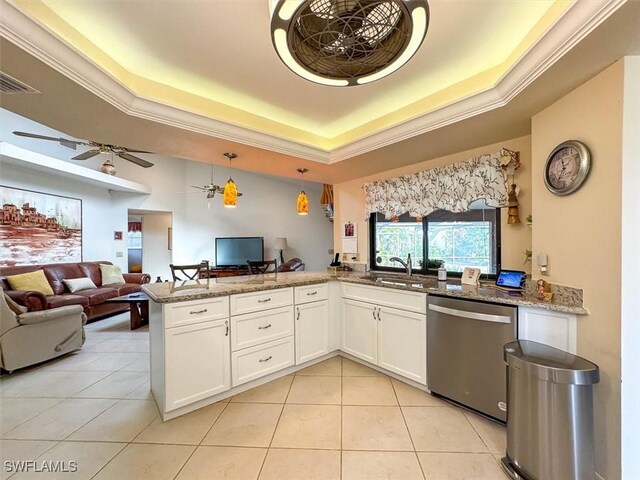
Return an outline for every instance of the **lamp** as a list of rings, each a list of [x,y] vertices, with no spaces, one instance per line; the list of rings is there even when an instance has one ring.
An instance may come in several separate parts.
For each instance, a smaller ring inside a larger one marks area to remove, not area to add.
[[[313,82],[330,86],[352,86],[366,84],[382,78],[394,72],[411,59],[423,42],[429,23],[429,8],[427,0],[270,0],[271,36],[274,47],[279,57],[288,68],[301,77]]]
[[[297,198],[296,206],[298,215],[307,215],[309,211],[309,204],[308,197],[304,190],[304,174],[308,172],[308,169],[304,168],[300,168],[296,170],[301,174],[301,190]]]
[[[236,184],[230,176],[228,180],[225,185],[223,192],[223,204],[225,208],[235,208],[237,205],[238,192]],[[231,169],[231,159],[237,158],[237,154],[233,153],[224,153],[224,156],[229,159],[229,166]]]
[[[280,252],[280,256],[281,264],[284,263],[283,253],[283,249],[284,250],[288,248],[287,238],[285,237],[278,237],[277,239],[276,237],[273,247],[274,249]]]

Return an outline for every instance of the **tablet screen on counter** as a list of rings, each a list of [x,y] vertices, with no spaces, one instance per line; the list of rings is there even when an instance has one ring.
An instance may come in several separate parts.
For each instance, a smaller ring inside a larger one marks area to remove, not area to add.
[[[521,271],[505,270],[501,270],[496,280],[496,285],[499,287],[520,289],[524,288],[524,285],[526,277],[526,272]]]

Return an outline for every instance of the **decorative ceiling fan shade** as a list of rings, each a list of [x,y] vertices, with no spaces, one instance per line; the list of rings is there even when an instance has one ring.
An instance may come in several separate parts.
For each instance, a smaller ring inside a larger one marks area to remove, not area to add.
[[[238,192],[237,187],[234,181],[230,177],[225,185],[223,193],[223,204],[225,208],[234,208],[237,206]]]
[[[410,59],[421,44],[426,33],[428,21],[428,0],[307,0],[296,2],[289,0],[276,0],[272,14],[271,27],[273,43],[281,59],[295,73],[313,82],[335,86],[347,86],[363,84],[382,78],[396,70]],[[292,11],[291,3],[299,3],[298,7]]]

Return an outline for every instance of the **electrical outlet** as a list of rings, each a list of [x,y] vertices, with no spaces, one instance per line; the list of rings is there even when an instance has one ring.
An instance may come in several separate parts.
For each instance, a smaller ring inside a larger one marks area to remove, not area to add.
[[[543,275],[549,275],[548,268],[548,258],[546,254],[539,254],[537,257],[537,261],[539,269],[540,274]]]

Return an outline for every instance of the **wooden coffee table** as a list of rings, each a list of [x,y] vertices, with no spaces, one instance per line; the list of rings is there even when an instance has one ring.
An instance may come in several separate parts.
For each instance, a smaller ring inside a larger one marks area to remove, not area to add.
[[[121,296],[107,300],[107,302],[120,303],[130,303],[130,327],[132,331],[144,325],[148,324],[149,318],[149,299],[145,293],[139,292],[138,292],[127,295]]]

